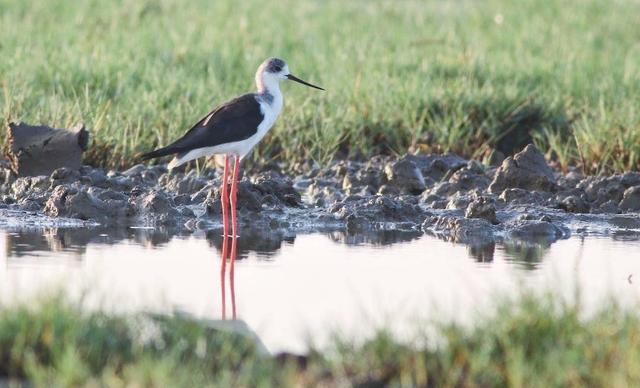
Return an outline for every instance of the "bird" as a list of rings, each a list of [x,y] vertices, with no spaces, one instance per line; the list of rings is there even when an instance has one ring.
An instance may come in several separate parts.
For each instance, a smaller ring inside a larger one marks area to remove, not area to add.
[[[227,206],[231,205],[232,227],[233,237],[237,236],[237,218],[236,213],[237,183],[240,166],[240,162],[266,134],[273,126],[283,107],[283,98],[280,88],[280,80],[291,80],[315,89],[324,90],[320,87],[307,82],[291,74],[287,63],[282,59],[271,57],[262,62],[255,73],[256,92],[248,93],[233,99],[213,109],[188,130],[183,136],[167,146],[146,153],[141,156],[142,161],[169,155],[175,155],[168,165],[169,171],[191,160],[210,155],[224,155],[224,165],[221,194],[224,235],[225,241],[228,235],[228,222]],[[229,178],[229,157],[234,157],[231,178],[231,193],[227,196],[227,182]],[[231,256],[235,257],[236,245],[233,238]]]

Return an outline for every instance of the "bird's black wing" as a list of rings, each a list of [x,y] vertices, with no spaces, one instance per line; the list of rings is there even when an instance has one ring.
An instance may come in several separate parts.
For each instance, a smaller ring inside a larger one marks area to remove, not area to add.
[[[142,155],[144,160],[172,154],[185,153],[195,149],[244,140],[254,135],[257,131],[257,127],[263,120],[264,116],[255,95],[251,93],[238,97],[216,108],[200,120],[179,139],[167,146]]]

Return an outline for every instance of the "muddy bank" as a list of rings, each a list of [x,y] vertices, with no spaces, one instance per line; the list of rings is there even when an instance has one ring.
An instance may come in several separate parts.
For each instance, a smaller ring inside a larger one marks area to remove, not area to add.
[[[342,229],[352,232],[372,230],[400,230],[429,233],[460,242],[512,239],[531,239],[549,241],[567,237],[580,225],[600,225],[601,229],[614,228],[640,229],[640,173],[634,172],[604,177],[584,176],[575,169],[564,175],[548,166],[542,154],[531,145],[494,168],[453,155],[408,155],[400,158],[376,157],[366,162],[338,161],[324,168],[311,164],[293,166],[288,172],[271,165],[264,171],[243,177],[238,190],[238,212],[241,225],[266,230],[293,230]],[[219,194],[220,172],[212,170],[169,173],[164,165],[151,166],[137,165],[126,171],[111,171],[85,166],[77,170],[60,168],[48,176],[14,177],[5,163],[0,166],[0,210],[13,212],[12,222],[21,222],[17,212],[24,212],[24,221],[45,215],[47,222],[80,222],[84,225],[121,226],[161,226],[181,230],[208,230],[220,227],[221,204]]]

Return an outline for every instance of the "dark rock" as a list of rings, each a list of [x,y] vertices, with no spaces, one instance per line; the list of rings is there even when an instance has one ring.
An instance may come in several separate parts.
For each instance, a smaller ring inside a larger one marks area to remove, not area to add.
[[[53,217],[65,217],[78,218],[84,220],[103,220],[107,217],[116,213],[118,209],[112,207],[108,207],[104,202],[90,195],[84,190],[79,190],[66,185],[58,185],[53,191],[45,206],[44,213]]]
[[[559,204],[559,207],[567,212],[572,213],[587,213],[590,211],[590,207],[588,203],[580,197],[576,195],[571,195],[562,199]]]
[[[472,200],[472,198],[468,195],[461,195],[453,197],[449,200],[446,206],[446,209],[459,210],[464,210],[468,207]]]
[[[179,210],[181,216],[188,218],[193,217],[195,217],[194,211],[187,207],[181,207]]]
[[[43,205],[42,200],[38,201],[33,199],[34,198],[24,198],[17,202],[19,207],[21,210],[35,212],[40,211],[43,209]]]
[[[545,191],[555,191],[557,187],[555,177],[551,168],[547,165],[543,155],[531,144],[513,157],[507,158],[497,170],[493,181],[488,188],[491,193],[500,193],[508,188],[518,188],[530,190]]]
[[[335,204],[329,211],[334,214],[337,219],[344,220],[353,227],[366,228],[372,225],[384,223],[411,223],[416,224],[422,221],[425,213],[418,205],[407,200],[403,200],[403,197],[394,198],[387,196],[375,196],[371,198],[349,197],[345,198],[342,202]]]
[[[628,172],[621,175],[620,178],[621,182],[625,187],[640,186],[640,172],[635,171],[633,172]]]
[[[489,178],[485,175],[481,165],[473,161],[468,163],[465,167],[459,169],[450,175],[449,182],[453,184],[456,191],[485,190],[488,186],[490,182]]]
[[[179,195],[182,194],[192,194],[197,192],[206,186],[207,182],[203,179],[194,174],[189,174],[185,175],[180,173],[169,173],[162,175],[159,179],[159,183],[165,190]]]
[[[143,187],[139,185],[137,185],[133,187],[129,192],[130,197],[135,198],[140,196],[146,193],[146,189]]]
[[[575,187],[584,179],[584,175],[580,172],[574,169],[573,169],[564,176],[560,176],[557,180],[557,183],[559,187],[567,188],[571,188]]]
[[[437,194],[433,194],[425,192],[422,197],[421,199],[423,203],[427,204],[431,204],[437,201],[442,201],[445,199]]]
[[[634,186],[638,178],[637,173],[629,173],[622,175],[615,175],[608,177],[588,177],[581,181],[576,187],[585,191],[587,200],[593,203],[596,207],[606,202],[611,200],[617,203],[623,199],[624,194],[627,189]]]
[[[435,187],[434,188],[430,190],[430,193],[440,196],[448,197],[449,196],[458,192],[458,187],[455,183],[447,182],[442,182],[438,184],[437,183]]]
[[[130,191],[135,185],[135,181],[129,177],[121,176],[111,176],[113,177],[108,177],[105,183],[107,187],[120,191]]]
[[[381,195],[399,195],[400,191],[397,187],[388,185],[387,186],[386,184],[381,186],[376,194]]]
[[[446,174],[450,174],[467,165],[468,161],[455,154],[446,154],[442,155],[438,154],[419,154],[417,155],[407,155],[404,158],[413,162],[420,170],[424,178],[429,178],[435,181],[440,181]]]
[[[82,165],[82,153],[87,147],[89,135],[84,126],[79,125],[69,130],[65,129],[57,129],[46,126],[34,126],[23,123],[10,123],[7,132],[8,147],[7,154],[11,162],[11,168],[18,176],[27,176],[50,175],[56,168],[65,167],[78,170]]]
[[[396,162],[389,164],[385,167],[385,173],[388,184],[397,188],[403,193],[417,195],[423,192],[426,188],[425,181],[420,170],[413,161],[406,157],[404,157]]]
[[[188,205],[192,203],[191,196],[190,196],[187,194],[182,194],[174,197],[174,203],[177,205]]]
[[[85,177],[89,179],[90,180],[90,184],[95,186],[102,187],[106,184],[107,178],[106,174],[105,174],[104,170],[100,169],[93,169],[93,170],[89,172],[85,175],[83,175],[83,179]]]
[[[160,192],[151,192],[141,197],[139,205],[139,209],[146,212],[152,212],[155,214],[164,214],[169,213],[175,210],[173,206],[172,202],[169,197],[165,194]]]
[[[81,175],[78,170],[62,167],[53,171],[50,177],[50,181],[51,189],[61,184],[71,183],[79,181]]]
[[[134,166],[123,172],[122,171],[122,175],[129,177],[134,177],[132,176],[140,175],[144,172],[147,171],[146,166],[142,164],[138,164]]]
[[[542,204],[549,198],[549,194],[541,192],[534,192],[518,188],[509,188],[511,189],[506,189],[500,194],[499,199],[506,203],[513,204]]]
[[[342,184],[343,189],[352,192],[363,187],[370,187],[372,193],[375,193],[382,184],[382,173],[380,169],[368,168],[366,167],[351,173],[347,173],[344,177]]]
[[[108,189],[94,188],[89,188],[88,192],[90,195],[103,201],[108,200],[113,200],[122,201],[126,202],[129,198],[126,194],[116,191]]]
[[[165,193],[161,191],[153,191],[138,197],[134,200],[130,200],[132,206],[135,210],[135,215],[138,216],[141,221],[148,224],[166,225],[175,224],[180,220],[179,217],[180,214],[174,205],[170,197]]]
[[[491,166],[498,166],[504,161],[505,157],[504,153],[501,152],[495,149],[493,149],[489,155],[487,159],[487,163]]]
[[[212,182],[210,182],[198,191],[195,193],[191,195],[190,200],[191,203],[201,203],[205,201],[210,194],[211,190],[212,190],[216,189],[219,185]]]
[[[344,193],[340,190],[339,190],[328,181],[321,179],[314,179],[314,181],[308,188],[306,192],[306,197],[308,198],[308,202],[320,206],[330,205],[342,200],[344,197]]]
[[[262,210],[262,200],[265,195],[257,186],[247,181],[238,182],[237,188],[236,207],[237,211],[252,212],[256,212]],[[222,205],[220,197],[220,190],[216,188],[210,190],[209,195],[204,202],[206,211],[209,216],[222,216]]]
[[[612,200],[603,203],[595,209],[592,209],[592,212],[596,213],[607,214],[616,214],[621,212],[617,202]]]
[[[624,191],[622,199],[619,204],[620,209],[624,211],[640,211],[640,186],[633,186],[635,187],[630,187]]]
[[[260,173],[253,181],[255,186],[250,189],[259,192],[257,193],[259,197],[269,195],[274,197],[284,205],[291,207],[300,207],[302,202],[300,194],[294,189],[291,179],[282,176],[274,172]]]
[[[13,183],[11,189],[12,196],[15,200],[17,206],[21,209],[27,211],[39,211],[43,208],[48,196],[49,181],[47,176],[36,176],[34,177],[24,177],[16,179]]]
[[[436,209],[446,209],[448,205],[449,204],[447,200],[437,200],[432,203],[431,204],[431,208]]]
[[[496,216],[496,212],[495,201],[489,197],[483,196],[479,196],[473,200],[468,206],[465,213],[465,218],[477,218],[484,219],[488,221],[493,224],[498,224],[499,222]]]
[[[0,186],[10,186],[15,176],[11,170],[9,161],[0,159]]]
[[[31,177],[21,177],[16,179],[13,183],[11,187],[11,191],[15,198],[20,198],[26,195],[31,187]]]

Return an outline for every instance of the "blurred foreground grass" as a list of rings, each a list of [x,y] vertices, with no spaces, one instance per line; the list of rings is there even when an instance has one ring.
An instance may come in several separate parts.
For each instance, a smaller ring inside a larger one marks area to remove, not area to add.
[[[342,386],[365,385],[464,387],[470,386],[495,387],[599,386],[606,387],[637,386],[640,382],[640,318],[635,311],[624,309],[609,301],[599,310],[586,315],[578,303],[567,303],[550,294],[539,296],[522,293],[509,301],[498,301],[494,310],[476,318],[473,328],[464,328],[452,323],[438,323],[432,334],[419,336],[411,345],[399,342],[383,330],[361,344],[338,338],[329,349],[312,351],[305,357],[272,357],[260,354],[252,342],[242,337],[213,329],[205,323],[170,317],[151,317],[139,314],[123,316],[86,312],[61,298],[50,298],[26,305],[0,307],[0,379],[16,382],[30,381],[37,386],[241,386],[311,386],[320,384]]]
[[[533,138],[548,155],[562,164],[581,163],[590,172],[640,168],[640,3],[632,0],[600,1],[525,0],[451,1],[276,1],[232,1],[124,0],[40,1],[0,0],[0,118],[4,124],[19,120],[62,127],[83,121],[94,133],[95,147],[88,161],[112,167],[130,165],[134,153],[171,142],[214,105],[253,88],[253,75],[258,64],[267,56],[285,57],[294,73],[327,89],[326,94],[291,83],[285,86],[286,108],[274,129],[253,157],[290,161],[312,158],[321,162],[337,157],[406,152],[408,148],[432,151],[450,151],[483,159],[496,149],[507,155]]]

